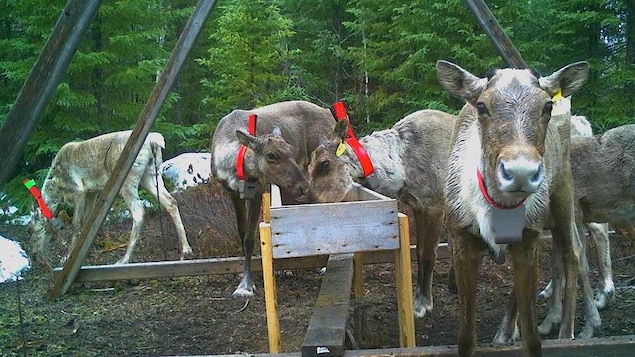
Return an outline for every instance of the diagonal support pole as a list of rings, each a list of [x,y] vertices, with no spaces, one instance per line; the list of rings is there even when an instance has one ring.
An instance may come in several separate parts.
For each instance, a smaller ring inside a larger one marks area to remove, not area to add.
[[[97,200],[86,222],[90,223],[88,227],[82,227],[79,237],[70,255],[61,272],[57,277],[48,300],[53,300],[67,292],[78,273],[99,230],[105,219],[149,132],[154,120],[177,77],[194,42],[216,1],[212,0],[200,0],[194,12],[185,27],[174,49],[166,66],[154,88],[121,155],[114,168],[115,173],[109,179]]]
[[[507,36],[491,11],[483,0],[466,0],[467,5],[475,15],[484,31],[492,42],[499,53],[507,63],[509,67],[522,69],[523,68],[528,68],[527,64],[524,60],[511,41]]]

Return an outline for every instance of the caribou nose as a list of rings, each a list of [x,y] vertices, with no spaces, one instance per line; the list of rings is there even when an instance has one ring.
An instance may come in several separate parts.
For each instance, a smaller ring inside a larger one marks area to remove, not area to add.
[[[497,175],[500,190],[507,192],[520,192],[533,193],[537,191],[544,178],[544,171],[542,163],[543,162],[520,158],[511,160],[501,160],[498,166]]]
[[[300,185],[297,190],[296,193],[296,200],[299,202],[303,203],[308,201],[309,199],[309,193],[308,186],[302,185]]]

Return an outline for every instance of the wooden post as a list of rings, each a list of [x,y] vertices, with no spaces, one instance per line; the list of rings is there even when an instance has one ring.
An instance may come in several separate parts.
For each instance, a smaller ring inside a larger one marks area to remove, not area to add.
[[[511,41],[506,35],[498,22],[488,7],[483,0],[466,0],[467,5],[474,14],[487,35],[492,42],[499,53],[507,63],[509,67],[518,68],[528,68],[527,64],[523,59]]]
[[[398,311],[400,334],[400,347],[416,347],[416,342],[414,316],[411,263],[410,256],[410,245],[408,217],[402,213],[398,213],[399,230],[400,248],[395,251],[395,267],[397,283],[397,291]]]
[[[271,193],[269,192],[264,192],[262,196],[262,214],[263,222],[270,223],[271,211]]]
[[[280,327],[277,309],[276,282],[273,267],[273,258],[271,225],[262,221],[259,226],[260,231],[261,249],[263,276],[266,307],[266,312],[268,335],[270,353],[279,353],[281,349],[280,331]]]
[[[364,252],[355,252],[354,255],[354,265],[353,288],[354,296],[356,299],[360,299],[364,297],[363,284],[363,278]]]
[[[155,86],[119,159],[115,165],[114,173],[108,180],[102,192],[105,196],[100,195],[87,220],[89,227],[82,227],[79,237],[62,271],[57,277],[52,290],[49,296],[49,300],[53,300],[60,295],[67,292],[78,273],[99,230],[105,219],[149,132],[154,120],[178,75],[187,56],[209,13],[216,2],[211,0],[200,0],[194,12],[185,27],[175,47],[165,68]]]
[[[50,35],[29,75],[21,89],[0,130],[0,168],[0,191],[9,179],[28,142],[30,135],[35,128],[38,121],[67,71],[68,66],[75,53],[84,34],[89,27],[102,1],[69,0],[59,17]]]

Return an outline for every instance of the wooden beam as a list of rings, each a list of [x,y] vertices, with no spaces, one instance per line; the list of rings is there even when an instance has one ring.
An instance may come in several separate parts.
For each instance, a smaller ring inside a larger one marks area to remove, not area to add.
[[[244,257],[230,257],[226,258],[202,259],[193,260],[173,261],[146,262],[112,265],[82,266],[75,279],[76,282],[91,282],[142,279],[155,279],[188,276],[228,274],[238,274],[243,272],[244,264]],[[327,255],[293,258],[283,258],[274,260],[274,266],[276,270],[287,270],[321,268],[326,266],[328,259]],[[379,251],[363,253],[363,264],[377,264],[394,262],[394,251]],[[437,254],[439,259],[449,258],[450,254],[447,243],[440,243]],[[261,257],[252,257],[252,271],[257,272],[263,271]],[[63,268],[59,267],[52,270],[55,281],[62,274]],[[416,259],[415,246],[411,246],[411,259]]]
[[[68,66],[72,59],[84,34],[89,27],[102,1],[69,0],[60,15],[51,33],[29,75],[22,87],[0,130],[0,168],[0,191],[9,179],[14,170],[17,163],[21,158],[30,136],[47,105],[67,71]]]
[[[577,339],[551,339],[542,341],[542,356],[547,357],[569,357],[574,356],[597,357],[631,357],[635,348],[635,335],[625,335],[601,338]],[[344,357],[454,357],[458,355],[457,345],[445,345],[443,346],[431,346],[411,348],[348,350],[344,351]],[[509,346],[494,346],[487,344],[478,345],[473,357],[514,357],[522,355],[522,347],[519,343]],[[300,352],[272,354],[250,354],[250,357],[302,357]],[[245,357],[240,354],[226,355],[204,355],[208,357]],[[202,354],[195,357],[204,357]]]
[[[344,355],[346,330],[353,276],[353,253],[349,254],[335,255],[329,256],[326,272],[323,277],[321,286],[304,339],[301,349],[303,357],[339,357]]]
[[[210,0],[200,0],[197,6],[185,27],[179,39],[144,108],[130,137],[125,146],[119,159],[115,165],[114,173],[109,179],[102,192],[105,196],[99,196],[87,220],[89,227],[82,227],[79,237],[62,271],[58,276],[49,295],[49,300],[53,300],[67,291],[77,275],[83,262],[88,254],[90,248],[137,156],[165,99],[177,77],[194,42],[216,1]]]
[[[522,57],[504,31],[488,7],[483,0],[466,0],[467,5],[475,15],[479,23],[499,53],[507,63],[508,67],[519,68],[528,68],[527,64]]]

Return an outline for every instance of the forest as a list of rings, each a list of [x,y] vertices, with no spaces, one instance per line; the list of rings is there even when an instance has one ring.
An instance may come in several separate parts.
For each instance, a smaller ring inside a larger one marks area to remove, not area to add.
[[[185,151],[206,151],[217,121],[236,108],[247,109],[284,100],[303,99],[326,107],[341,99],[346,103],[358,136],[387,127],[418,109],[431,108],[456,113],[463,104],[442,91],[435,74],[435,62],[440,59],[451,61],[475,73],[485,73],[489,68],[506,66],[464,1],[382,0],[218,0],[152,129],[166,136],[165,160]],[[27,148],[0,197],[0,205],[14,204],[24,211],[32,201],[21,183],[25,177],[33,178],[41,185],[52,159],[63,143],[133,127],[182,30],[193,11],[197,1],[171,0],[105,0],[71,63],[67,73],[30,138]],[[583,60],[591,64],[590,80],[572,99],[574,113],[587,116],[598,134],[613,127],[633,123],[635,112],[635,0],[528,0],[524,1],[492,0],[486,2],[526,62],[541,73],[550,73],[567,64]],[[4,121],[64,6],[65,0],[3,0],[0,5],[0,125]]]

